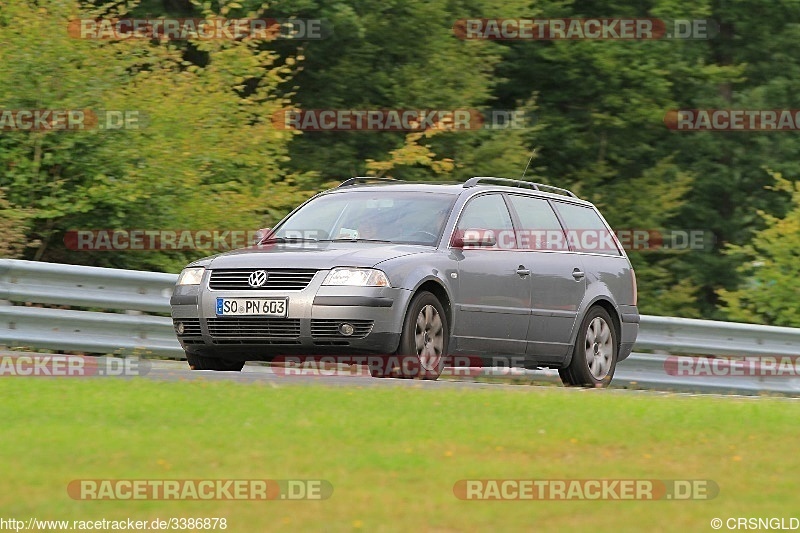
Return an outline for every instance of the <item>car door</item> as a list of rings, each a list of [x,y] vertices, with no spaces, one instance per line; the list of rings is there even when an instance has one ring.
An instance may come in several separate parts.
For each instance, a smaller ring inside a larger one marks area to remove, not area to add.
[[[456,235],[477,232],[491,232],[497,242],[492,246],[453,248],[458,267],[458,281],[455,292],[455,306],[457,317],[453,334],[457,351],[479,352],[486,357],[497,355],[521,355],[525,353],[531,303],[531,286],[527,266],[522,260],[524,255],[517,250],[512,222],[504,197],[499,193],[480,194],[469,200],[462,211],[455,230]]]
[[[508,200],[515,220],[522,256],[520,260],[531,269],[531,314],[527,337],[527,353],[540,361],[559,361],[569,351],[571,336],[579,309],[586,290],[586,279],[580,255],[570,251],[563,228],[549,201],[543,198],[519,194],[508,194]]]
[[[565,201],[551,201],[567,233],[569,246],[580,258],[585,273],[587,298],[592,299],[599,295],[609,297],[620,292],[614,288],[631,287],[630,264],[612,230],[592,206]]]

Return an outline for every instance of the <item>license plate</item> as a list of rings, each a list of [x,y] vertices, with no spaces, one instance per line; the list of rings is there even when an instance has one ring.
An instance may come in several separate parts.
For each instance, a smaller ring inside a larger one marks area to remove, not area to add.
[[[216,300],[216,316],[257,316],[286,317],[288,308],[288,298],[224,298],[218,297]]]

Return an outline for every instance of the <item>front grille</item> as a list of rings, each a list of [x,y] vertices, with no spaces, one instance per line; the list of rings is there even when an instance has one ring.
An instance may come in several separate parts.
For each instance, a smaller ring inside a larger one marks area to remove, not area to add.
[[[251,268],[247,269],[218,269],[212,270],[208,288],[215,290],[251,290],[292,291],[301,290],[308,286],[317,271],[312,269],[264,269]],[[249,276],[256,270],[265,270],[268,274],[268,279],[265,285],[260,287],[251,287],[248,281]]]
[[[288,345],[298,345],[302,343],[298,340],[292,339],[268,339],[246,338],[240,339],[214,339],[213,343],[217,345],[279,345],[283,346]]]
[[[326,338],[336,338],[343,339],[364,338],[372,331],[373,324],[373,320],[345,320],[323,319],[311,319],[311,331],[312,337],[317,338],[321,337]],[[339,326],[344,323],[348,323],[354,326],[354,333],[348,337],[343,335],[338,331]]]
[[[182,318],[178,319],[173,319],[173,323],[177,333],[177,326],[179,322],[183,324],[184,330],[183,334],[178,334],[179,337],[201,337],[200,321],[199,318]]]
[[[209,333],[216,344],[299,344],[300,328],[300,319],[267,318],[257,317],[220,317],[207,319]]]

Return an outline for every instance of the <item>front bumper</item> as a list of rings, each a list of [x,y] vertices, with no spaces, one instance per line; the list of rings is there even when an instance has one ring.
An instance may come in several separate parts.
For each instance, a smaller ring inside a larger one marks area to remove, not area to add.
[[[178,338],[186,353],[243,360],[271,360],[277,356],[287,354],[319,355],[326,354],[391,354],[398,348],[406,308],[412,295],[410,290],[387,287],[359,287],[321,286],[329,270],[319,270],[305,289],[294,291],[253,290],[213,290],[209,288],[210,269],[198,286],[176,286],[171,299],[172,316]],[[287,318],[247,317],[216,317],[216,297],[289,297]],[[349,323],[355,326],[354,335],[343,336],[338,330],[340,323]],[[182,324],[183,334],[177,332],[178,322]]]

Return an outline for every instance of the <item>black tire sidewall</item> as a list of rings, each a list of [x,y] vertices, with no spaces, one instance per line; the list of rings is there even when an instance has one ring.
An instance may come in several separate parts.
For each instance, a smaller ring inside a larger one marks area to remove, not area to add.
[[[437,297],[430,292],[422,291],[414,296],[410,303],[405,317],[399,346],[396,354],[402,358],[412,356],[417,358],[416,349],[415,334],[417,317],[422,309],[427,305],[432,305],[439,314],[443,327],[443,344],[442,355],[436,367],[432,369],[424,368],[418,358],[411,369],[410,373],[403,373],[402,368],[400,373],[402,377],[409,378],[435,380],[440,376],[443,370],[449,343],[449,326],[443,306]],[[401,367],[407,367],[404,363]]]
[[[589,310],[582,320],[577,336],[573,354],[570,364],[566,369],[569,376],[568,381],[572,381],[567,385],[598,387],[607,387],[613,378],[616,366],[619,346],[618,335],[608,311],[601,307],[595,306]],[[585,342],[589,324],[597,317],[603,319],[609,327],[612,337],[612,351],[611,366],[607,375],[599,380],[592,375],[585,358]]]

